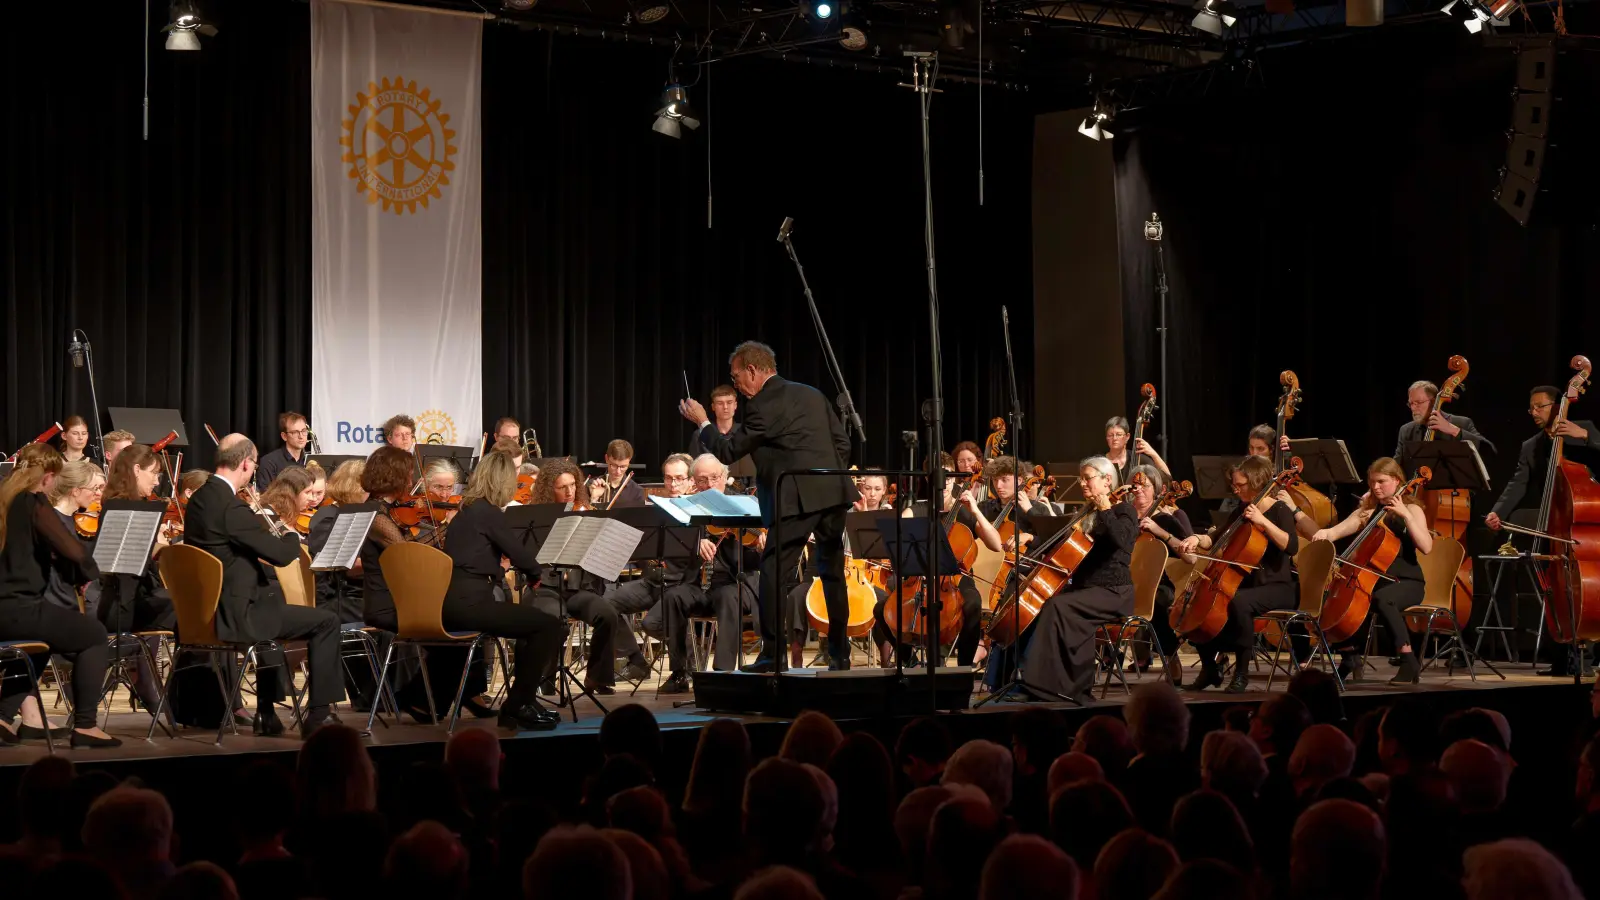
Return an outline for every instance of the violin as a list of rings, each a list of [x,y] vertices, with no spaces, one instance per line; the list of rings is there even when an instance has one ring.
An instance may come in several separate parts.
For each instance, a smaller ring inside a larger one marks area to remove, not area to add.
[[[1336,513],[1332,500],[1326,495],[1314,488],[1301,482],[1298,476],[1284,484],[1284,489],[1294,500],[1297,507],[1306,513],[1319,528],[1329,528],[1336,520]],[[1274,448],[1274,466],[1276,471],[1282,472],[1284,452],[1281,448],[1281,441],[1286,435],[1286,424],[1293,418],[1302,399],[1302,394],[1298,377],[1292,370],[1284,370],[1280,375],[1280,383],[1284,388],[1277,407],[1277,428],[1280,444]]]
[[[1379,506],[1368,518],[1367,522],[1344,552],[1337,557],[1326,590],[1319,624],[1330,645],[1336,645],[1353,637],[1366,620],[1371,604],[1371,594],[1401,551],[1402,539],[1388,527],[1383,527],[1390,512],[1388,506]],[[1419,491],[1431,478],[1431,469],[1422,465],[1414,479],[1401,486],[1397,493],[1402,499]]]
[[[397,525],[407,528],[419,528],[425,521],[436,527],[447,522],[454,511],[458,510],[462,499],[461,495],[453,495],[443,502],[421,494],[409,494],[397,497],[390,511],[390,517]],[[310,514],[305,514],[308,530]]]
[[[1426,516],[1428,527],[1436,533],[1463,541],[1471,518],[1471,492],[1462,488],[1424,490],[1418,495]],[[1452,606],[1458,623],[1465,624],[1470,620],[1473,588],[1473,562],[1469,554],[1462,562],[1452,586]],[[1454,399],[1464,391],[1464,382],[1469,372],[1468,360],[1459,355],[1453,355],[1446,364],[1453,374],[1446,380],[1434,398],[1430,414],[1441,411],[1442,404]],[[1434,441],[1438,432],[1426,427],[1427,417],[1423,419],[1425,431],[1423,441]]]
[[[1097,504],[1086,502],[1060,532],[1043,541],[1035,553],[1034,548],[1018,562],[1029,569],[1016,590],[1003,590],[985,632],[992,643],[1001,648],[1009,647],[1028,629],[1046,602],[1065,587],[1074,572],[1091,551],[1094,543],[1083,524],[1087,517],[1098,510]],[[1126,501],[1132,492],[1132,485],[1124,485],[1113,490],[1109,498],[1112,505]],[[1004,577],[997,575],[997,584],[1005,585],[1010,580],[1008,567],[1002,567]]]
[[[705,530],[709,537],[715,537],[719,545],[723,538],[736,531],[741,531],[739,539],[742,546],[753,549],[757,547],[761,538],[765,533],[765,529],[736,529],[731,527],[715,526],[707,525]]]
[[[1212,553],[1197,565],[1182,596],[1173,603],[1169,615],[1169,622],[1175,630],[1195,645],[1215,640],[1226,625],[1232,598],[1249,574],[1256,569],[1266,553],[1270,542],[1264,531],[1250,523],[1242,513],[1212,542]],[[1296,478],[1304,467],[1299,457],[1293,457],[1285,468],[1272,480],[1266,483],[1250,502],[1257,505],[1270,494],[1282,489]]]
[[[102,508],[100,502],[94,502],[86,509],[73,514],[73,522],[78,536],[85,539],[92,539],[98,534],[99,518]]]
[[[1600,640],[1600,486],[1585,465],[1564,458],[1564,436],[1553,435],[1538,528],[1549,540],[1550,549],[1538,560],[1540,585],[1550,590],[1546,611],[1552,637],[1560,643]],[[1570,366],[1578,372],[1569,380],[1551,424],[1551,431],[1568,418],[1569,405],[1585,392],[1592,375],[1592,365],[1587,356],[1573,356]],[[1542,541],[1535,541],[1536,554]]]
[[[531,493],[536,477],[532,474],[518,474],[517,479],[517,488],[512,499],[519,504],[526,505],[532,503]]]

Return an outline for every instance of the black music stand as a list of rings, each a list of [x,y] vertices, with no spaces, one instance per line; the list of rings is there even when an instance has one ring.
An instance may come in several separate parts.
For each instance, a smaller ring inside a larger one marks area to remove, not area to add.
[[[1233,497],[1232,488],[1229,471],[1243,459],[1237,456],[1205,456],[1197,455],[1192,457],[1192,464],[1195,475],[1195,494],[1202,499],[1213,500]]]
[[[514,532],[522,532],[523,543],[537,556],[557,519],[572,514],[562,502],[511,507],[504,511],[508,524]],[[569,706],[575,722],[577,718],[575,698],[571,693],[568,679],[579,686],[578,696],[587,696],[604,716],[609,711],[583,684],[559,658],[555,677],[558,693],[557,706]],[[553,587],[558,603],[557,614],[563,624],[567,618],[565,610],[569,567],[553,567],[562,574],[561,583]],[[524,577],[538,573],[524,573]],[[562,654],[567,649],[563,643]],[[607,663],[614,666],[614,660]]]
[[[1312,485],[1354,484],[1363,482],[1363,477],[1357,473],[1342,439],[1305,438],[1289,440],[1290,448],[1286,455],[1301,458],[1303,468],[1299,478]]]
[[[112,661],[111,682],[103,692],[108,720],[111,697],[118,685],[125,687],[137,697],[135,686],[127,671],[127,660],[122,652],[124,635],[133,636],[127,631],[128,625],[126,618],[131,612],[141,576],[107,571],[106,575],[117,581],[117,604],[112,645]],[[164,514],[168,505],[166,501],[153,501],[112,499],[102,502],[102,525],[107,513],[119,510]],[[153,563],[150,559],[160,532],[159,525],[147,542],[141,542],[142,546],[130,548],[145,560],[146,572]],[[167,709],[167,723],[162,723],[156,712],[151,713],[170,737],[172,731],[167,724],[173,722],[172,711]],[[150,656],[151,672],[159,677],[153,656]],[[148,646],[138,647],[138,653],[149,654]],[[75,703],[83,703],[85,698],[73,697]],[[173,429],[169,428],[161,433],[163,437]],[[102,603],[104,599],[104,589],[102,585]]]
[[[927,652],[936,655],[939,649],[937,626],[940,617],[939,598],[935,577],[957,576],[961,574],[960,563],[949,544],[948,534],[942,531],[937,537],[932,537],[927,517],[901,518],[890,513],[880,512],[876,523],[882,544],[892,562],[897,579],[920,576],[923,597],[924,621],[924,645]],[[897,644],[903,644],[903,620],[902,629],[896,636]],[[937,560],[930,560],[930,547],[934,548]]]
[[[171,432],[176,431],[178,436],[167,446],[180,449],[189,446],[186,429],[179,411],[175,409],[107,407],[113,430],[125,430],[135,435],[136,442],[148,445],[155,443]]]
[[[1443,489],[1477,491],[1487,491],[1490,487],[1488,474],[1475,445],[1467,441],[1435,441],[1408,441],[1402,447],[1401,466],[1407,472],[1414,472],[1423,464],[1430,468],[1432,476],[1425,489],[1430,490]]]
[[[596,517],[617,519],[644,533],[629,561],[631,565],[647,561],[688,560],[699,562],[698,547],[701,532],[698,527],[684,526],[657,505],[592,511],[587,514]],[[663,602],[666,584],[651,582],[656,603]],[[630,696],[635,695],[643,682],[636,682]],[[663,616],[663,622],[670,628],[670,617]],[[665,637],[670,646],[671,635],[669,630]],[[694,701],[677,701],[688,705]]]

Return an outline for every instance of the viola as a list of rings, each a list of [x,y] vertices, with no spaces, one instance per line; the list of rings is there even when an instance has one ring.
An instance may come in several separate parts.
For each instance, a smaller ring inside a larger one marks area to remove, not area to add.
[[[1016,590],[1005,590],[995,608],[985,633],[994,645],[1004,648],[1015,642],[1032,623],[1046,602],[1065,587],[1074,572],[1091,551],[1094,541],[1082,524],[1088,515],[1098,510],[1094,503],[1085,503],[1062,531],[1044,541],[1020,560],[1019,564],[1029,569]],[[1132,485],[1124,485],[1110,492],[1111,505],[1126,501],[1132,490]],[[1005,584],[1010,580],[1008,567],[1002,576],[997,574],[997,583]]]
[[[1372,593],[1400,553],[1403,544],[1398,534],[1386,526],[1389,508],[1381,507],[1376,509],[1344,552],[1338,556],[1327,586],[1319,623],[1330,644],[1339,644],[1353,637],[1365,621],[1370,610]],[[1415,478],[1400,487],[1399,494],[1402,498],[1416,493],[1432,478],[1430,469],[1425,466],[1419,468]]]
[[[1297,477],[1284,484],[1284,490],[1294,499],[1296,506],[1307,514],[1319,528],[1326,528],[1334,524],[1336,513],[1332,500],[1324,493],[1302,482]],[[1302,399],[1302,393],[1298,377],[1292,370],[1284,370],[1280,375],[1280,383],[1284,389],[1277,406],[1277,429],[1280,445],[1274,448],[1274,463],[1276,471],[1282,471],[1284,452],[1281,448],[1281,439],[1286,436],[1286,426],[1294,416]]]
[[[1213,542],[1210,557],[1196,566],[1183,595],[1174,602],[1169,613],[1169,621],[1174,630],[1194,644],[1201,644],[1215,639],[1227,623],[1231,600],[1244,581],[1265,556],[1270,542],[1263,530],[1251,524],[1241,513]],[[1295,456],[1274,479],[1265,484],[1250,502],[1257,505],[1271,493],[1281,489],[1300,474],[1303,462]]]
[[[1538,529],[1554,539],[1538,563],[1541,585],[1550,590],[1546,611],[1552,637],[1560,643],[1600,640],[1600,485],[1584,465],[1564,458],[1564,436],[1553,436]],[[1551,430],[1567,419],[1570,404],[1585,392],[1592,375],[1591,360],[1578,354],[1570,362],[1576,372],[1562,396]],[[1536,552],[1544,541],[1535,541]]]
[[[1437,534],[1446,535],[1465,543],[1465,535],[1471,519],[1471,492],[1462,488],[1423,490],[1419,496],[1427,519],[1428,527]],[[1457,622],[1464,626],[1471,618],[1473,583],[1473,562],[1470,555],[1464,558],[1455,578],[1452,589],[1452,606]],[[1468,360],[1459,355],[1453,355],[1446,364],[1453,374],[1444,382],[1434,399],[1430,413],[1440,412],[1443,404],[1456,398],[1464,389],[1464,382],[1469,372]],[[1437,432],[1427,427],[1423,441],[1436,440]]]

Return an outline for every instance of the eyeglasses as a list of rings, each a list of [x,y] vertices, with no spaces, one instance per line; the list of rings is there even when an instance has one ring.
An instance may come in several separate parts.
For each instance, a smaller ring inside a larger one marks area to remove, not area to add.
[[[1551,408],[1555,405],[1552,401],[1540,404],[1535,404],[1531,405],[1528,411],[1531,413],[1540,411]]]
[[[287,434],[291,436],[305,436],[309,434],[309,428],[302,428],[297,430],[292,430],[285,432]]]
[[[686,475],[675,476],[669,475],[664,477],[664,480],[669,483],[674,483],[690,481],[690,477]]]

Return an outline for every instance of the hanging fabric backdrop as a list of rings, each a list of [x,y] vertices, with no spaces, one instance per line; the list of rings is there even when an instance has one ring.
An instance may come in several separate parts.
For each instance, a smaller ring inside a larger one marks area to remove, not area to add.
[[[325,453],[365,453],[382,440],[379,424],[398,411],[417,418],[417,440],[448,444],[475,444],[481,404],[481,261],[479,133],[481,20],[313,0],[311,25],[312,171],[312,423]]]

